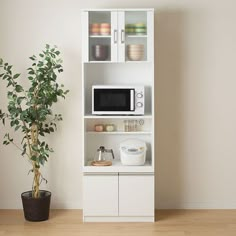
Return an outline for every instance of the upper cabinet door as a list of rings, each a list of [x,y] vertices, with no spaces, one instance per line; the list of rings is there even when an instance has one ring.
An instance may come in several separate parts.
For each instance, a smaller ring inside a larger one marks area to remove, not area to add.
[[[149,49],[153,45],[149,45],[150,41],[153,36],[153,24],[151,21],[151,15],[153,15],[153,11],[124,11],[123,16],[123,19],[119,19],[122,17],[122,14],[119,14],[120,17],[118,17],[119,25],[121,28],[121,38],[119,46],[119,53],[121,49],[124,53],[123,57],[123,61],[129,62],[130,61],[151,61],[149,53]],[[121,57],[118,58],[121,60]]]
[[[117,61],[117,45],[118,41],[117,20],[117,11],[89,11],[83,13],[82,25],[83,27],[83,37],[84,45],[87,45],[83,49],[83,62],[112,62]]]
[[[87,11],[83,12],[82,24],[83,28],[83,41],[85,46],[83,48],[83,62],[135,62],[137,61],[142,62],[153,62],[153,56],[153,11],[140,10],[134,11],[106,10],[108,11]]]

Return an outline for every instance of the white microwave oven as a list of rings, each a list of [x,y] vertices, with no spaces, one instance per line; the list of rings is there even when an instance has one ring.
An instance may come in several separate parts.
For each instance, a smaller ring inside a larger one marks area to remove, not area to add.
[[[145,101],[144,86],[129,86],[123,85],[125,86],[115,85],[93,85],[92,88],[92,114],[99,115],[144,115],[145,104],[144,101]]]

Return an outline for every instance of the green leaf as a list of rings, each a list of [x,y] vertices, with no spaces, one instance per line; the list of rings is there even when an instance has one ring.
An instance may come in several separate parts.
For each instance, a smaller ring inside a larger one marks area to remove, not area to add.
[[[38,170],[40,167],[40,165],[36,163],[35,166]]]
[[[39,161],[41,165],[44,165],[45,161],[47,161],[46,157],[45,157],[41,155],[39,157]]]
[[[13,77],[13,79],[15,79],[19,77],[21,75],[19,74],[15,74]]]
[[[3,140],[3,144],[6,145],[10,144],[10,142],[5,140],[4,142]]]
[[[54,132],[54,129],[51,127],[49,128],[50,132]]]
[[[7,97],[10,101],[12,98],[13,92],[9,91],[7,94]]]
[[[34,61],[35,59],[36,61],[36,56],[34,55],[30,57],[29,58]]]
[[[19,125],[15,127],[15,131],[16,131],[22,126]]]
[[[57,102],[57,97],[55,96],[52,98],[53,102]]]
[[[45,144],[45,142],[42,142],[40,145],[42,148]]]
[[[50,133],[49,129],[45,129],[44,132],[46,133]]]
[[[17,100],[17,104],[20,105],[21,103],[26,97],[18,97]]]
[[[32,161],[36,161],[37,159],[37,157],[36,156],[33,156],[30,158]]]
[[[16,92],[20,92],[24,91],[22,86],[18,85],[17,84],[15,88]]]
[[[24,156],[26,152],[26,148],[24,148],[22,153],[20,154],[23,156]]]
[[[10,78],[8,74],[4,74],[3,79],[4,80]]]

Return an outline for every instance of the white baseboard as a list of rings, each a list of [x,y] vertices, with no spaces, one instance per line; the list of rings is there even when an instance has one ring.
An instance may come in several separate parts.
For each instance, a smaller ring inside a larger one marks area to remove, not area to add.
[[[155,217],[154,216],[146,217],[118,217],[120,216],[114,217],[103,217],[85,216],[84,218],[84,222],[153,222],[155,221]]]
[[[156,209],[236,209],[236,202],[197,202],[158,202],[156,205]]]

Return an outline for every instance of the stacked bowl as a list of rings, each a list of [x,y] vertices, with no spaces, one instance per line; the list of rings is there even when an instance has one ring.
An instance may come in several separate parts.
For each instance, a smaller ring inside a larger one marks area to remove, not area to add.
[[[132,35],[132,34],[137,35],[146,35],[147,32],[146,25],[145,23],[138,23],[134,24],[127,24],[125,25],[125,29],[126,33]]]
[[[109,23],[92,23],[94,24],[90,24],[90,34],[93,35],[110,35],[110,28],[111,28]]]
[[[93,35],[99,35],[100,33],[100,24],[98,23],[92,23],[94,24],[90,24],[90,34]]]
[[[100,34],[103,35],[110,35],[110,24],[108,23],[101,23],[100,26]]]
[[[144,45],[142,44],[129,44],[131,45],[127,45],[127,56],[129,60],[134,61],[138,61],[143,60],[144,54]]]
[[[135,26],[135,34],[139,34],[142,35],[146,34],[146,24],[142,23],[136,23]]]

